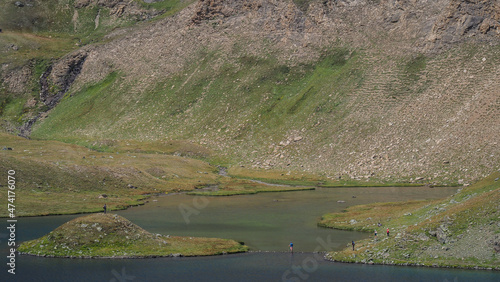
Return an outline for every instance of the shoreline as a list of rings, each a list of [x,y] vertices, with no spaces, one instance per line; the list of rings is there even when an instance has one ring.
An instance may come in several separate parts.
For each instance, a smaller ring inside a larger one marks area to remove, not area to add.
[[[406,267],[404,266],[413,267],[418,267],[437,268],[458,269],[475,270],[498,271],[500,271],[500,266],[495,268],[491,267],[488,268],[476,266],[472,267],[473,266],[458,266],[444,265],[440,265],[434,264],[430,265],[422,263],[421,264],[417,263],[407,263],[409,262],[401,263],[382,263],[370,261],[371,262],[354,261],[340,260],[336,260],[330,257],[327,253],[325,256],[325,260],[332,262],[344,263],[355,264],[378,265],[399,266]]]
[[[211,197],[226,197],[246,195],[253,195],[261,193],[276,193],[309,191],[313,191],[318,188],[323,189],[352,188],[379,188],[394,187],[417,188],[426,188],[426,185],[412,186],[405,186],[403,182],[402,185],[375,186],[371,187],[357,186],[332,186],[328,187],[322,186],[307,186],[279,184],[267,183],[256,180],[254,181],[258,183],[271,186],[281,186],[285,187],[298,188],[293,190],[259,191],[252,193],[239,193],[224,195],[217,195],[203,194],[205,188],[189,190],[190,191],[156,193],[144,194],[145,198],[141,199],[142,202],[125,206],[118,206],[110,209],[108,205],[108,212],[128,210],[129,208],[142,206],[150,203],[150,199],[157,197],[166,197],[178,195],[200,196]],[[95,211],[80,211],[64,213],[30,214],[32,215],[16,215],[16,218],[27,218],[53,216],[74,215],[84,215],[102,212],[102,210],[97,210]],[[453,187],[455,186],[435,186],[434,188],[446,188]],[[0,216],[0,219],[8,219],[10,216]],[[350,231],[360,231],[358,230],[344,229]]]
[[[108,260],[118,260],[125,259],[123,260],[168,258],[177,258],[181,257],[186,258],[204,258],[234,255],[257,254],[273,254],[277,253],[282,254],[289,254],[289,251],[275,251],[256,250],[252,251],[247,251],[226,253],[206,255],[192,255],[172,254],[164,256],[160,255],[140,256],[123,256],[105,257],[87,256],[83,257],[67,256],[38,255],[34,254],[19,252],[19,255],[44,258],[57,259],[92,259],[101,260],[99,259]],[[319,254],[323,254],[323,259],[328,262],[333,263],[360,264],[378,266],[414,267],[436,268],[441,269],[446,269],[491,271],[495,272],[500,271],[500,267],[494,268],[489,268],[474,266],[468,266],[464,267],[458,266],[449,266],[430,265],[422,263],[391,263],[367,262],[356,261],[336,260],[329,257],[328,252],[293,252],[299,254],[309,254],[314,255]]]
[[[166,258],[189,257],[203,257],[220,256],[249,253],[249,251],[238,251],[234,252],[226,252],[214,254],[200,255],[186,255],[179,253],[174,253],[167,255],[157,255],[135,256],[63,256],[45,255],[41,255],[24,252],[18,252],[18,254],[24,256],[41,257],[45,258],[66,259],[143,259],[162,258]]]

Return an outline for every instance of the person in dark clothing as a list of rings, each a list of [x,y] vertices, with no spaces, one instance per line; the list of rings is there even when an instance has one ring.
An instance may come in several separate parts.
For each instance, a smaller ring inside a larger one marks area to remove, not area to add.
[[[103,208],[105,215],[107,211],[107,207],[106,204],[104,204]]]
[[[290,250],[293,254],[293,244],[291,241],[289,245],[290,246]]]
[[[355,242],[353,241],[352,240],[352,244],[353,252],[355,247]]]

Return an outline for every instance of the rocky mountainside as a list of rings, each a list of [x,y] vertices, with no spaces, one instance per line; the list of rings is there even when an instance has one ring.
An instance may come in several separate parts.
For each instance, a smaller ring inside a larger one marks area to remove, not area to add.
[[[306,171],[323,174],[330,178],[374,179],[431,183],[464,183],[478,179],[498,169],[500,129],[500,4],[496,1],[472,0],[439,0],[435,1],[389,0],[290,1],[284,0],[200,0],[169,17],[109,32],[99,44],[88,44],[45,67],[40,80],[41,94],[24,100],[21,133],[36,138],[86,142],[109,139],[164,140],[188,140],[212,149],[222,163],[255,168]],[[3,96],[14,96],[28,88],[32,80],[25,77],[36,72],[28,66],[2,72]],[[126,2],[117,1],[73,1],[75,9],[89,5],[109,5],[110,11]],[[15,122],[4,123],[6,129],[17,133]]]

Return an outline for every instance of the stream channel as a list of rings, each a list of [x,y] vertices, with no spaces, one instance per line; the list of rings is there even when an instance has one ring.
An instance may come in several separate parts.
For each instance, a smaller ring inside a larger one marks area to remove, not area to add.
[[[250,253],[205,257],[185,257],[142,259],[70,259],[17,256],[15,275],[9,274],[5,265],[0,277],[0,281],[306,281],[500,281],[500,273],[492,271],[476,271],[470,270],[335,263],[323,260],[321,255],[313,251],[339,250],[347,246],[351,241],[367,238],[370,234],[322,228],[315,226],[321,215],[330,212],[339,212],[349,206],[377,202],[443,198],[456,192],[457,188],[399,187],[377,188],[320,188],[310,191],[267,193],[226,197],[208,197],[179,194],[151,198],[148,204],[116,212],[150,232],[168,235],[228,238],[243,242],[251,248]],[[37,238],[46,234],[62,224],[80,215],[18,218],[16,240],[20,242]],[[294,242],[294,254],[288,253],[288,244]],[[7,244],[1,242],[2,255],[7,253]],[[372,219],[376,224],[378,220],[375,214]]]

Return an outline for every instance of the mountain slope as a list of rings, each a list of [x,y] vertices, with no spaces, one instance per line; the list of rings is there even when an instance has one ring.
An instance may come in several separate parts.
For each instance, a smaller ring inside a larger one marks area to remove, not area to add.
[[[257,168],[310,171],[332,178],[373,179],[430,183],[464,183],[484,177],[498,167],[500,72],[499,22],[498,5],[487,1],[434,1],[430,3],[403,1],[212,1],[194,3],[173,16],[133,29],[116,30],[107,36],[109,43],[85,47],[77,52],[87,54],[79,72],[60,105],[36,121],[31,137],[85,143],[106,139],[169,140],[189,140],[212,149],[219,155],[218,162]]]

